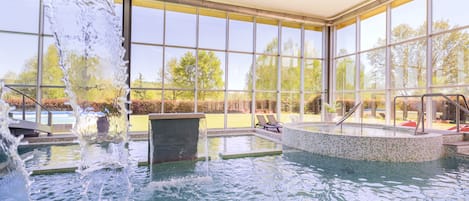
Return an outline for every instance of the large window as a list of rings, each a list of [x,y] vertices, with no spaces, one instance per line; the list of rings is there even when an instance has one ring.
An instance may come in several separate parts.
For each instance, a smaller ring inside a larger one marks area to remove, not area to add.
[[[469,25],[468,19],[469,15],[467,12],[467,8],[469,7],[469,1],[463,0],[433,0],[433,28],[434,32],[436,32]]]
[[[355,90],[355,82],[356,78],[355,71],[356,73],[355,60],[355,56],[351,56],[347,57],[341,58],[336,61],[336,85],[335,89],[338,91],[351,90]]]
[[[394,1],[383,6],[338,23],[335,27],[336,49],[334,61],[334,90],[332,94],[335,101],[341,103],[341,110],[346,110],[356,101],[361,101],[363,111],[358,115],[369,123],[391,123],[394,118],[399,122],[410,120],[416,120],[419,100],[414,98],[398,98],[395,109],[392,101],[395,96],[413,96],[428,93],[465,93],[469,83],[469,61],[468,57],[469,37],[467,15],[463,8],[468,2],[461,0],[444,1],[440,0],[415,0],[411,1]],[[447,107],[438,97],[431,100],[433,106],[425,108],[427,114],[426,119],[433,123],[427,126],[438,128],[448,127],[448,122],[454,122],[454,114],[451,118],[444,111]],[[396,117],[384,112],[396,110]],[[354,46],[359,40],[360,48]],[[356,32],[355,27],[360,27],[360,31]],[[386,30],[387,26],[391,28],[387,34]],[[431,13],[426,12],[432,7]]]
[[[323,38],[322,31],[321,27],[313,26],[305,26],[304,29],[304,53],[305,57],[310,58],[322,58],[323,46]]]
[[[253,52],[253,18],[251,17],[239,15],[230,14],[229,27],[229,50],[249,52]]]
[[[228,90],[252,90],[252,57],[254,57],[250,54],[230,53],[228,61]]]
[[[445,86],[452,85],[469,85],[469,53],[468,49],[469,45],[469,29],[465,29],[435,36],[432,41],[433,52],[432,53],[433,76],[432,84],[435,85]]]
[[[169,3],[134,1],[132,22],[133,28],[131,66],[132,98],[144,103],[151,99],[156,105],[151,111],[170,113],[179,112],[202,112],[206,114],[208,128],[245,128],[255,126],[254,113],[267,113],[278,114],[278,118],[287,122],[293,119],[299,119],[301,111],[300,107],[306,103],[300,103],[305,95],[300,83],[305,82],[307,93],[321,94],[322,90],[322,58],[323,44],[322,27],[276,20],[214,10]],[[302,62],[307,62],[304,71],[312,75],[301,76]],[[135,123],[139,116],[133,114]],[[300,58],[303,51],[306,58]],[[302,44],[302,34],[306,44]]]
[[[362,90],[375,89],[385,89],[385,60],[386,62],[385,55],[385,48],[371,51],[361,54],[360,58],[361,64],[360,71],[361,69],[360,78],[361,78],[360,87]]]
[[[370,120],[382,123],[385,117],[390,123],[391,115],[380,113],[391,110],[391,98],[396,95],[413,95],[438,92],[465,93],[469,85],[469,24],[465,10],[468,5],[467,0],[433,0],[393,1],[368,11],[334,23],[330,40],[323,36],[323,27],[243,14],[157,1],[133,0],[132,15],[130,74],[133,130],[147,130],[146,126],[136,123],[150,112],[205,112],[212,123],[208,127],[217,128],[250,127],[254,125],[254,113],[275,113],[282,121],[289,121],[299,116],[309,120],[318,120],[323,98],[328,94],[345,109],[359,100],[364,103],[364,115]],[[0,17],[5,20],[0,21],[0,77],[8,85],[18,87],[28,94],[48,103],[65,103],[64,85],[61,80],[62,73],[58,64],[58,53],[48,19],[41,16],[42,1],[5,1],[0,10]],[[332,66],[329,81],[330,87],[323,86],[325,66]],[[401,120],[413,115],[412,105],[409,110],[401,108]],[[324,52],[331,50],[331,58],[323,58]],[[10,93],[9,99],[12,104],[17,96]],[[117,4],[118,15],[122,16],[122,6]],[[66,15],[70,12],[66,9],[60,11],[59,15]],[[40,24],[44,24],[44,33],[40,33]],[[435,116],[441,115],[439,108]],[[335,47],[326,47],[331,43]]]
[[[391,39],[393,42],[397,42],[424,35],[426,32],[426,28],[425,24],[426,20],[426,0],[414,0],[412,1],[396,1],[396,3],[392,3],[391,18],[391,29],[392,31],[391,35]],[[406,2],[405,4],[401,4],[400,2]]]
[[[222,52],[199,50],[198,53],[197,85],[198,89],[225,89],[225,54],[226,53]]]
[[[251,119],[251,115],[252,107],[251,109],[252,101],[252,93],[244,92],[228,92],[227,95],[227,103],[228,101],[227,110],[228,111],[227,118],[227,128],[246,128],[252,126]]]
[[[51,37],[45,37],[44,39],[43,50],[43,64],[42,81],[43,85],[60,86],[64,86],[64,84],[62,80],[63,76],[63,72],[59,64],[59,53],[54,43],[56,41]]]
[[[199,9],[199,48],[207,48],[224,50],[226,45],[226,13],[212,10]]]
[[[277,75],[278,61],[278,57],[274,56],[258,55],[256,58],[256,72],[255,70],[256,76],[256,84],[255,82],[256,89],[261,90],[269,90],[276,91],[277,89]]]
[[[426,44],[424,40],[420,40],[412,42],[398,45],[391,48],[391,87],[395,88],[399,88],[403,89],[425,87],[426,81],[426,50]]]
[[[259,18],[256,21],[257,25],[256,30],[256,53],[273,54],[277,54],[278,52],[278,22],[275,20],[271,20]]]
[[[5,84],[17,84],[36,85],[37,75],[37,54],[38,36],[33,35],[29,35],[4,33],[0,33],[0,44],[2,44],[0,50],[0,77],[5,80]]]
[[[301,118],[318,120],[317,106],[324,92],[322,86],[325,44],[322,25],[304,24],[265,17],[261,17],[159,1],[133,0],[132,4],[131,21],[130,72],[129,76],[131,91],[131,131],[147,131],[146,121],[149,113],[165,113],[202,112],[206,114],[208,128],[249,128],[255,125],[255,113],[263,113],[276,114],[281,121],[287,122]],[[0,18],[13,20],[4,20],[0,23],[0,77],[8,85],[17,87],[32,97],[38,97],[44,104],[59,104],[58,110],[70,110],[62,81],[63,74],[59,64],[59,55],[48,19],[40,14],[43,1],[19,1],[7,1],[0,9]],[[59,11],[58,15],[74,14],[71,6]],[[123,7],[117,2],[116,11],[122,21]],[[20,99],[17,95],[9,94],[8,99],[12,104]],[[307,104],[310,99],[314,99],[315,107]],[[43,22],[43,33],[38,32]],[[27,109],[35,110],[33,106]],[[71,23],[66,26],[75,26]]]
[[[336,38],[337,42],[336,51],[336,55],[339,56],[350,54],[355,52],[356,50],[356,26],[355,21],[350,21],[341,24],[337,26],[337,34]]]
[[[166,6],[166,19],[165,36],[166,44],[169,45],[186,46],[195,47],[196,43],[196,14],[195,16],[196,10],[195,8],[176,5],[168,4]]]
[[[4,30],[22,32],[26,32],[33,33],[38,32],[39,12],[39,1],[23,0],[16,0],[14,1],[3,1],[0,7],[0,24],[0,30]]]
[[[159,44],[163,44],[163,36],[164,12],[162,3],[153,2],[152,4],[147,3],[141,6],[147,6],[149,7],[133,6],[132,9],[132,41],[137,42]]]
[[[301,81],[300,76],[300,61],[302,60],[295,58],[282,58],[281,69],[281,90],[284,91],[299,91],[300,89],[300,85]]]
[[[131,58],[132,62],[131,65],[132,69],[130,78],[131,80],[131,87],[143,89],[144,88],[162,88],[163,68],[162,69],[163,60],[162,55],[163,48],[158,46],[139,45],[135,44],[132,47],[132,53]]]
[[[300,56],[301,44],[301,26],[300,24],[290,23],[283,23],[282,26],[282,34],[281,32],[282,40],[282,49],[281,53],[282,55],[291,56]]]
[[[360,34],[361,34],[360,39],[360,50],[366,50],[377,47],[384,46],[386,39],[386,13],[385,11],[386,7],[381,7],[375,10],[374,10],[367,14],[361,16],[360,29],[361,27]]]

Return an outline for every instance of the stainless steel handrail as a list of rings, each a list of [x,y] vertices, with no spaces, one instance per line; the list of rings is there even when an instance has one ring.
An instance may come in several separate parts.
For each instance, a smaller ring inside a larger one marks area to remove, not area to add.
[[[421,97],[421,109],[417,124],[416,131],[417,134],[417,130],[419,123],[420,120],[422,124],[422,133],[424,133],[425,126],[424,125],[424,114],[423,116],[424,98],[427,97],[433,97],[438,96],[442,97],[448,101],[450,103],[456,107],[456,120],[455,118],[456,124],[456,131],[459,132],[460,130],[460,111],[458,110],[461,110],[467,114],[469,114],[469,109],[465,96],[461,94],[448,94],[446,95],[442,93],[431,93],[427,94],[423,94]],[[467,108],[465,108],[459,104],[459,97],[463,97],[462,98],[466,107]],[[452,100],[447,96],[456,96],[458,103]]]
[[[399,98],[421,98],[421,108],[418,112],[417,123],[415,131],[416,134],[421,121],[424,117],[422,110],[423,110],[423,101],[422,96],[430,96],[430,94],[425,94],[423,95],[410,95],[396,96],[394,97],[393,108],[393,115],[394,121],[393,119],[394,125],[393,125],[395,129],[396,125],[396,105],[397,101],[395,101]],[[463,98],[464,105],[469,111],[469,108],[468,104],[464,95],[460,94],[447,94],[435,93],[431,96],[439,96],[443,95],[447,97],[457,96],[457,100],[456,105],[459,101],[459,97]],[[457,106],[457,110],[456,115],[457,115],[456,119],[459,119],[459,106]],[[456,121],[457,125],[456,131],[459,132],[459,121],[460,120]],[[450,99],[449,98],[450,102],[455,102]]]
[[[345,114],[344,115],[341,119],[336,122],[336,126],[340,125],[354,113],[362,103],[360,102],[359,102],[355,105]]]
[[[420,95],[405,95],[401,96],[395,96],[394,98],[393,107],[394,105],[393,109],[394,108],[393,112],[394,126],[395,129],[396,125],[396,102],[397,98],[418,98],[422,96]]]
[[[25,97],[33,101],[36,105],[40,106],[43,110],[47,111],[48,115],[48,121],[47,125],[50,126],[52,126],[52,112],[45,108],[45,106],[44,106],[38,102],[38,101],[24,93],[14,88],[5,85],[5,87],[6,87],[13,91],[22,95],[22,120],[25,120],[26,118],[26,110]]]

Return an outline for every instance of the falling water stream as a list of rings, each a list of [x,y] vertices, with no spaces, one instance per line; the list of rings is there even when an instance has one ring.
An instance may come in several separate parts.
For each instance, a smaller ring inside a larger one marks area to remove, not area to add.
[[[81,150],[81,161],[77,171],[81,174],[82,186],[84,190],[82,194],[85,200],[127,200],[131,191],[131,184],[129,180],[129,174],[130,162],[128,154],[128,130],[129,124],[127,118],[129,112],[126,107],[129,88],[126,82],[128,77],[126,63],[123,59],[126,50],[122,47],[121,27],[120,19],[116,12],[113,0],[49,0],[46,4],[46,11],[60,56],[59,63],[64,75],[63,81],[65,85],[65,91],[68,96],[76,121],[71,131],[79,138]],[[120,189],[117,193],[114,189]]]
[[[13,120],[9,116],[9,112],[14,108],[10,108],[9,104],[4,101],[3,97],[5,92],[4,89],[4,85],[3,81],[0,81],[0,200],[30,200],[29,195],[30,195],[29,191],[30,187],[29,174],[26,170],[23,161],[17,151],[18,146],[23,136],[17,137],[11,134],[8,126]]]

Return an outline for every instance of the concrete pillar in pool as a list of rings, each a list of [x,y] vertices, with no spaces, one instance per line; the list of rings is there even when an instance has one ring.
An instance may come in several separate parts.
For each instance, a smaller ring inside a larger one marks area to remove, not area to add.
[[[148,160],[150,164],[162,163],[165,162],[187,160],[193,160],[197,159],[197,145],[199,137],[199,123],[201,119],[205,118],[205,114],[199,113],[180,113],[166,114],[154,113],[149,115],[149,147]]]

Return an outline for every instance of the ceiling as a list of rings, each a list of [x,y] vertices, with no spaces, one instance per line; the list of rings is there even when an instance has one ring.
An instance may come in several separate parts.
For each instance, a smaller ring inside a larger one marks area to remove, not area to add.
[[[360,7],[365,4],[372,2],[374,0],[206,0],[209,1],[232,5],[245,7],[278,12],[311,17],[320,18],[326,20],[332,20],[345,12],[355,8]]]

